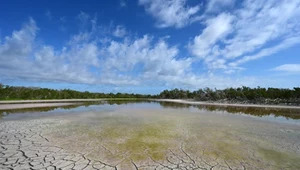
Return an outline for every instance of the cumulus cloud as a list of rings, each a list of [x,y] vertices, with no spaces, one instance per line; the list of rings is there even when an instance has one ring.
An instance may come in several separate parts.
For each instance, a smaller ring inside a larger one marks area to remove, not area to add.
[[[12,35],[6,37],[3,43],[0,47],[0,74],[3,79],[16,79],[33,81],[59,82],[89,84],[107,84],[121,86],[165,85],[170,86],[182,86],[190,88],[209,86],[218,87],[226,87],[237,84],[237,79],[233,79],[228,77],[202,74],[200,75],[194,74],[191,68],[194,59],[188,57],[179,57],[179,49],[175,46],[170,46],[163,38],[156,40],[153,36],[145,35],[141,37],[133,38],[126,38],[119,41],[109,39],[103,44],[98,41],[102,37],[98,37],[92,29],[88,32],[80,32],[72,36],[68,42],[61,48],[57,49],[50,45],[36,43],[39,29],[34,20],[30,18],[28,22],[19,31],[13,31]],[[247,84],[251,83],[253,79],[247,80]]]
[[[200,6],[199,5],[191,7],[190,7],[186,5],[186,0],[167,0],[163,1],[159,0],[139,0],[139,4],[144,6],[146,11],[151,15],[157,20],[156,26],[160,28],[172,27],[181,28],[193,22],[195,15],[200,10]]]
[[[103,49],[102,54],[108,58],[104,63],[106,70],[125,73],[130,72],[139,67],[138,74],[135,78],[144,81],[150,80],[150,82],[154,80],[159,81],[167,81],[171,79],[180,77],[184,77],[190,67],[191,62],[190,58],[176,59],[179,50],[175,47],[170,47],[165,41],[161,40],[155,43],[152,42],[152,38],[146,35],[141,38],[136,39],[133,41],[128,41],[120,42],[112,41],[109,46]]]
[[[38,28],[36,25],[35,21],[31,18],[30,17],[28,23],[25,24],[21,30],[17,31],[13,31],[11,36],[6,36],[3,44],[1,44],[0,49],[0,56],[1,60],[7,60],[6,62],[17,59],[19,57],[23,57],[29,55],[33,50],[33,43],[35,39]]]
[[[78,32],[70,36],[69,40],[61,47],[55,47],[50,44],[40,44],[39,29],[35,21],[31,17],[22,27],[0,41],[0,75],[2,79],[15,79],[88,84],[111,84],[119,86],[134,86],[153,85],[175,87],[197,88],[202,87],[214,87],[221,88],[233,86],[234,87],[243,85],[250,86],[263,85],[262,83],[272,81],[258,77],[249,77],[233,75],[237,70],[243,70],[242,65],[247,62],[271,55],[300,43],[299,1],[262,1],[254,0],[250,1],[245,0],[239,9],[228,12],[214,10],[203,17],[201,23],[203,28],[199,27],[199,32],[187,42],[187,48],[190,53],[185,53],[180,45],[170,45],[170,39],[151,35],[140,35],[130,36],[124,26],[119,25],[101,26],[97,21],[97,16],[93,17],[86,13],[82,12],[76,17],[81,27]],[[182,28],[194,20],[200,9],[199,6],[189,7],[184,0],[153,1],[147,0],[140,0],[139,3],[145,7],[146,11],[157,19],[157,26]],[[274,70],[287,72],[289,68],[295,71],[297,67],[290,64],[276,67]]]
[[[74,83],[76,82],[85,83],[93,83],[94,81],[90,74],[86,65],[81,64],[82,60],[87,61],[95,61],[85,57],[92,57],[93,48],[89,46],[78,47],[79,49],[72,54],[72,48],[69,49],[65,48],[61,51],[55,51],[52,46],[44,45],[39,45],[35,43],[38,29],[34,20],[31,17],[27,23],[18,31],[14,31],[11,36],[6,36],[4,43],[0,47],[0,73],[2,77],[11,78],[16,78],[32,80],[55,81]],[[85,53],[80,53],[80,48],[83,52]],[[73,60],[70,61],[70,56]]]
[[[136,85],[141,83],[145,79],[149,79],[153,80],[156,76],[160,76],[161,80],[165,80],[169,77],[183,75],[191,63],[190,59],[176,59],[178,52],[177,47],[170,47],[165,41],[161,40],[157,42],[153,42],[153,38],[146,35],[140,38],[135,39],[131,41],[127,39],[122,42],[114,41],[110,41],[105,45],[100,45],[92,31],[88,32],[81,32],[71,37],[68,43],[61,49],[56,49],[50,45],[40,44],[35,43],[38,29],[34,20],[30,19],[19,31],[14,31],[11,36],[6,37],[4,42],[0,47],[0,74],[4,77],[33,80],[46,81],[53,81],[73,83],[98,84]],[[139,71],[139,75],[135,76],[129,74],[137,66],[142,66]],[[96,72],[91,72],[90,67],[96,68]]]

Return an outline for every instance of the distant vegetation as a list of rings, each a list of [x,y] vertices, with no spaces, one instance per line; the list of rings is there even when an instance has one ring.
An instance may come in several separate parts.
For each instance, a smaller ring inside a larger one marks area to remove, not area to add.
[[[218,111],[225,111],[234,114],[244,114],[262,117],[264,116],[268,116],[272,115],[276,117],[280,117],[278,116],[284,117],[288,119],[290,118],[293,119],[300,119],[299,109],[287,109],[269,108],[249,107],[241,107],[229,106],[225,106],[219,105],[221,106],[203,105],[195,105],[171,102],[159,102],[160,105],[165,108],[198,108],[199,110]]]
[[[60,90],[56,90],[44,88],[17,87],[5,85],[0,84],[0,100],[32,99],[86,99],[109,98],[137,98],[135,99],[144,98],[156,98],[179,99],[190,99],[202,101],[212,101],[234,103],[246,103],[269,104],[277,104],[300,105],[300,88],[287,89],[273,88],[263,88],[259,87],[255,88],[244,87],[238,88],[229,88],[221,90],[215,89],[206,88],[193,91],[178,89],[169,90],[165,90],[157,95],[150,95],[122,93],[92,93],[87,91],[83,92],[68,89]]]
[[[300,88],[287,89],[273,88],[264,88],[258,87],[256,88],[243,87],[239,88],[229,88],[222,90],[213,89],[207,88],[201,89],[194,91],[176,89],[170,90],[165,90],[159,94],[159,98],[180,99],[192,99],[202,101],[214,101],[232,103],[237,103],[272,104],[277,104],[300,105]]]
[[[151,96],[152,95],[147,95],[123,93],[92,93],[87,91],[83,92],[68,89],[58,90],[43,88],[18,87],[5,85],[0,84],[0,100],[10,100],[41,99],[87,99],[108,98],[150,98]]]

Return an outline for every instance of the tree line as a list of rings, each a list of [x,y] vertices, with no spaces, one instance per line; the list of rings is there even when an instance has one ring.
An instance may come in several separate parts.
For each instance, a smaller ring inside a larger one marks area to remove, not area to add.
[[[41,88],[19,87],[14,86],[4,85],[0,83],[0,100],[35,99],[86,99],[109,98],[149,98],[172,99],[190,99],[202,101],[217,101],[221,102],[244,103],[274,104],[300,104],[300,87],[294,87],[293,89],[281,88],[265,88],[259,87],[253,88],[242,86],[244,87],[235,88],[217,89],[205,88],[193,91],[180,89],[164,90],[159,94],[155,95],[151,95],[128,93],[110,93],[88,92],[89,91],[82,92],[69,89],[58,90],[45,88]]]
[[[261,88],[263,87],[252,88],[243,86],[238,88],[227,88],[222,90],[206,88],[201,89],[193,91],[178,89],[169,90],[165,90],[159,94],[158,98],[181,99],[192,99],[202,101],[218,101],[223,102],[242,103],[275,104],[300,104],[300,87],[294,87],[293,89],[281,88]]]
[[[86,91],[84,92],[77,91],[69,89],[58,90],[46,88],[36,88],[24,87],[20,87],[5,85],[0,84],[0,100],[30,100],[37,99],[35,100],[44,99],[87,99],[108,98],[150,98],[151,96],[152,95],[148,95],[129,93],[94,93]]]

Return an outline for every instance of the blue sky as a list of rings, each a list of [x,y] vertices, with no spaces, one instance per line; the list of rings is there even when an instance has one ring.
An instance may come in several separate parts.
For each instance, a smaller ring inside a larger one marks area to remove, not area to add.
[[[233,0],[149,0],[71,1],[29,1],[1,0],[0,5],[0,81],[4,84],[22,86],[36,86],[59,89],[68,88],[82,91],[152,93],[158,93],[164,89],[180,88],[193,90],[206,87],[219,88],[246,86],[276,87],[289,88],[300,86],[300,0],[245,0],[241,1]]]

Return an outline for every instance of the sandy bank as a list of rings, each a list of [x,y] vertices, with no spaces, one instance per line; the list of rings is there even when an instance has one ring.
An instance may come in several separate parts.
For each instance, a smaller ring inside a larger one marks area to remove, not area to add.
[[[267,108],[276,108],[283,109],[281,108],[290,109],[300,109],[300,106],[294,106],[276,105],[268,105],[250,104],[240,104],[222,103],[214,103],[198,101],[193,101],[177,99],[155,99],[151,101],[166,102],[180,103],[185,104],[200,105],[221,106],[225,106],[242,107],[250,107]]]
[[[16,109],[31,108],[48,107],[52,107],[63,106],[74,105],[78,103],[29,103],[25,104],[19,103],[21,104],[0,104],[0,110],[9,110]]]
[[[54,99],[52,100],[12,100],[4,101],[0,101],[0,104],[13,104],[30,103],[57,103],[74,102],[87,102],[102,101],[106,99]]]

